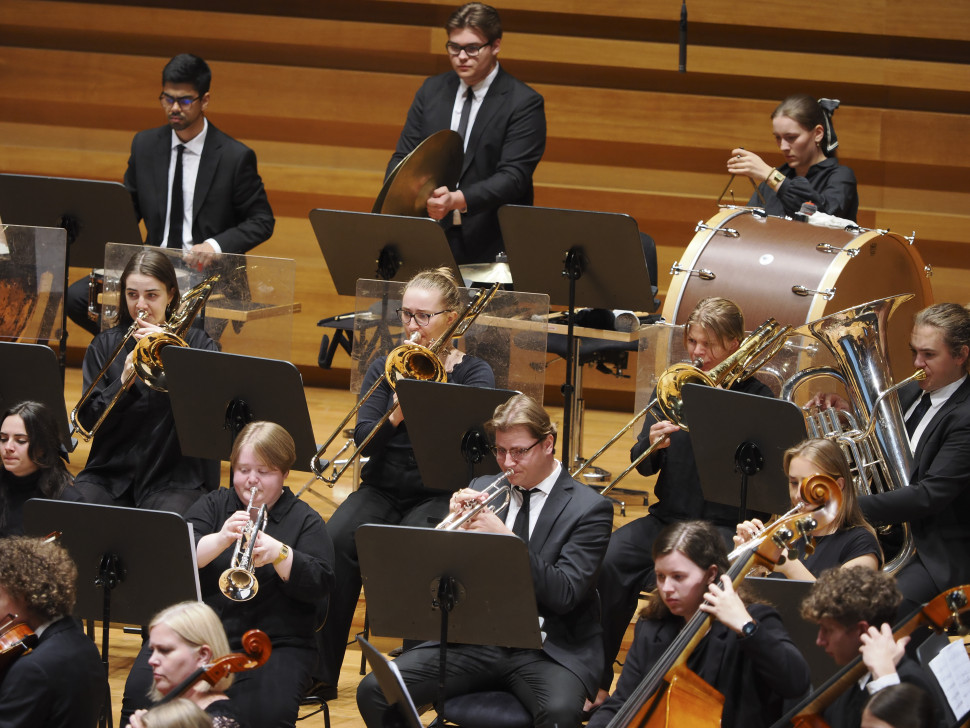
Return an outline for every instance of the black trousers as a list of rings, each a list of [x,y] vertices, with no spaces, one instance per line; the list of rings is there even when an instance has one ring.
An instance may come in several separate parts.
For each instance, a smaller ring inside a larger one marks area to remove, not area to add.
[[[541,651],[482,646],[449,644],[446,660],[445,698],[487,690],[502,690],[513,693],[532,715],[535,728],[576,728],[582,724],[582,708],[587,694],[582,681],[574,674]],[[394,661],[416,706],[431,704],[438,698],[439,644],[424,644],[405,653]],[[388,705],[374,675],[370,673],[358,686],[357,697],[358,708],[368,728],[382,728]]]
[[[445,517],[448,511],[450,492],[431,498],[398,498],[392,492],[364,483],[339,506],[326,525],[334,545],[335,555],[335,586],[331,594],[329,611],[323,628],[317,632],[320,658],[316,679],[329,685],[337,685],[362,584],[356,546],[354,538],[357,528],[364,524],[382,524],[424,527],[433,526]],[[383,476],[398,481],[412,481],[419,477],[415,469],[385,467]]]
[[[107,489],[96,483],[75,481],[75,487],[85,502],[96,504],[166,511],[178,513],[184,516],[191,506],[208,491],[200,487],[194,488],[172,488],[155,492],[150,494],[144,498],[141,504],[136,504],[129,490],[116,499]]]

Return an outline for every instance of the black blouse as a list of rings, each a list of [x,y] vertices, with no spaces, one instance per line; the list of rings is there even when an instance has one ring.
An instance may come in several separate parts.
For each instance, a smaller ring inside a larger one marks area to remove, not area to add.
[[[777,169],[787,178],[776,193],[764,182],[757,187],[765,199],[765,207],[768,214],[780,216],[791,216],[798,212],[804,202],[811,201],[816,205],[818,211],[853,221],[857,220],[859,202],[856,179],[851,168],[839,164],[836,158],[830,157],[812,166],[805,177],[798,176],[794,169],[785,164]],[[762,204],[756,192],[749,201],[749,205],[758,207]]]

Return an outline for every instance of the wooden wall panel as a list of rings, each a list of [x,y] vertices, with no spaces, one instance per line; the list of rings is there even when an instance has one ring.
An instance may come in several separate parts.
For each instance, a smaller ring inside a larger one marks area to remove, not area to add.
[[[511,0],[500,4],[506,29],[501,56],[505,67],[544,94],[549,133],[546,154],[535,175],[537,205],[626,212],[657,239],[662,293],[667,289],[667,271],[692,238],[695,223],[715,215],[714,201],[728,180],[723,167],[730,148],[742,145],[773,162],[779,161],[767,117],[782,96],[800,90],[843,100],[836,117],[843,162],[854,169],[860,182],[860,223],[915,234],[922,256],[934,266],[937,298],[969,300],[970,161],[958,152],[970,130],[970,5],[936,0],[915,4],[902,0],[820,1],[811,12],[826,21],[805,28],[805,18],[780,4],[728,5],[719,0],[690,0],[688,74],[676,73],[679,3],[615,0]],[[337,296],[305,215],[314,207],[369,211],[413,94],[425,76],[448,69],[441,25],[456,3],[443,0],[297,0],[271,5],[255,0],[109,0],[103,2],[0,0],[0,171],[121,180],[133,132],[164,121],[155,99],[162,65],[174,53],[189,49],[207,58],[215,73],[209,115],[214,123],[254,148],[278,221],[274,237],[254,252],[297,259],[297,296],[304,310],[295,318],[294,359],[309,380],[344,382],[346,361],[338,357],[336,374],[317,371],[318,318],[352,309],[353,301]],[[628,393],[633,383],[590,372],[587,387]],[[735,180],[733,191],[740,202],[751,193],[746,180]],[[548,380],[555,382],[562,372],[552,367]]]

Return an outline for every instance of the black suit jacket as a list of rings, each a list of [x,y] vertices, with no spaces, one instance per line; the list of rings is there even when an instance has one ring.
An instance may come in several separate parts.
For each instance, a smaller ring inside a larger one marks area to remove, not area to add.
[[[503,248],[497,213],[502,204],[532,205],[533,201],[532,175],[544,152],[546,133],[543,97],[535,91],[500,68],[482,103],[469,134],[459,182],[467,204],[468,213],[462,216],[462,233],[459,239],[448,235],[457,263],[491,262]],[[395,151],[387,170],[388,175],[402,159],[433,133],[451,128],[452,115],[460,81],[453,70],[427,79],[415,95]],[[449,213],[441,223],[447,232],[452,226],[452,217]]]
[[[225,253],[243,254],[271,236],[275,222],[257,166],[255,153],[251,149],[222,132],[209,122],[199,166],[194,195],[192,235],[195,245],[213,237]],[[163,240],[168,193],[168,171],[171,154],[171,128],[165,126],[136,133],[133,140],[124,183],[132,197],[137,219],[144,219],[147,231],[146,245],[160,245]]]
[[[93,641],[85,635],[76,621],[70,617],[64,617],[48,626],[41,635],[39,643],[33,651],[17,659],[9,669],[0,684],[0,724],[6,728],[21,726],[25,728],[92,728],[97,724],[107,685],[105,670]]]
[[[546,635],[542,650],[551,658],[568,669],[583,681],[589,695],[595,694],[603,661],[603,650],[599,600],[595,588],[598,571],[607,548],[612,527],[613,505],[586,486],[572,479],[563,468],[541,511],[529,540],[529,553],[538,609],[544,619],[542,630]],[[494,476],[485,476],[472,482],[469,487],[480,490],[494,480]]]
[[[926,426],[914,454],[915,466],[910,478],[910,486],[885,493],[863,496],[858,500],[868,521],[878,524],[910,522],[918,558],[934,581],[938,591],[970,582],[970,452],[970,378],[968,378],[946,402]],[[915,382],[900,390],[900,403],[904,413],[922,392]]]

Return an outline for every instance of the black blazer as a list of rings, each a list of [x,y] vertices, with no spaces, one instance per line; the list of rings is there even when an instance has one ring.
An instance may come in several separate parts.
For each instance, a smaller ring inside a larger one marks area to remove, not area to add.
[[[69,616],[51,623],[43,632],[36,649],[13,662],[0,684],[0,725],[53,728],[93,728],[97,723],[107,688],[105,670],[93,641],[84,634],[78,622]]]
[[[599,600],[595,588],[599,568],[607,548],[612,528],[613,509],[611,503],[586,486],[572,479],[563,468],[540,513],[529,542],[530,561],[539,613],[544,619],[542,630],[546,635],[542,650],[551,658],[568,669],[583,681],[589,695],[595,694],[603,661],[603,650]],[[473,480],[469,487],[479,491],[494,480],[494,475]]]
[[[271,236],[275,222],[257,166],[255,153],[251,149],[222,132],[209,122],[194,192],[192,234],[194,243],[198,244],[209,238],[216,239],[224,253],[243,254]],[[136,133],[133,140],[124,183],[132,197],[137,219],[144,219],[147,231],[146,244],[159,246],[163,239],[168,192],[168,171],[171,154],[171,128],[165,126]]]
[[[970,378],[967,378],[926,426],[914,454],[915,466],[910,478],[910,486],[885,493],[862,496],[859,501],[865,516],[871,522],[879,524],[910,522],[919,558],[934,582],[938,591],[970,582],[970,494]],[[922,393],[917,383],[911,383],[900,390],[900,403],[904,413]]]
[[[452,245],[457,263],[492,262],[503,247],[497,214],[498,208],[504,204],[532,205],[533,201],[532,175],[544,152],[546,133],[543,97],[535,91],[500,68],[483,101],[470,131],[459,182],[467,204],[468,213],[462,216],[462,243]],[[460,81],[456,73],[451,71],[427,79],[416,93],[395,151],[387,169],[388,176],[400,161],[431,134],[449,128]],[[446,231],[453,225],[450,213],[441,223]]]

